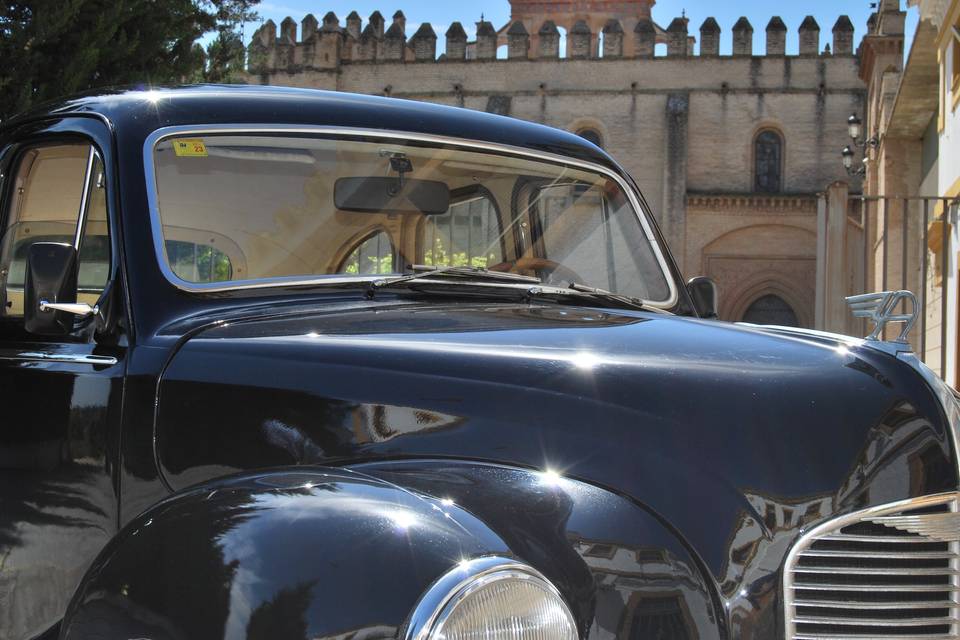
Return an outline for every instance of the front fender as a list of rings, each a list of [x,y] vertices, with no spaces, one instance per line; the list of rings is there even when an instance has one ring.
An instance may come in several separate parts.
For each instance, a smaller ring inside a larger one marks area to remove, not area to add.
[[[300,468],[228,478],[177,494],[132,521],[106,548],[87,574],[72,601],[61,627],[61,639],[72,640],[95,638],[149,638],[153,640],[215,640],[221,638],[260,638],[274,640],[344,637],[394,638],[426,588],[461,559],[509,552],[505,544],[482,523],[463,509],[405,491],[384,481],[347,470]]]
[[[536,568],[561,591],[581,625],[581,636],[590,640],[664,638],[711,640],[730,636],[719,589],[702,563],[679,536],[650,511],[626,497],[597,486],[549,472],[540,472],[500,465],[451,460],[412,460],[389,462],[373,462],[351,467],[406,489],[454,504],[475,516],[510,548],[510,554]],[[763,638],[780,637],[774,606],[753,611],[751,623]]]
[[[131,522],[97,559],[74,598],[61,629],[62,640],[121,637],[166,640],[270,639],[275,640],[396,638],[427,587],[462,560],[487,555],[512,556],[534,567],[555,584],[575,615],[582,638],[598,640],[658,637],[714,639],[726,636],[717,588],[680,539],[654,516],[626,498],[587,483],[512,467],[447,460],[369,463],[348,469],[305,467],[223,479],[173,496]]]

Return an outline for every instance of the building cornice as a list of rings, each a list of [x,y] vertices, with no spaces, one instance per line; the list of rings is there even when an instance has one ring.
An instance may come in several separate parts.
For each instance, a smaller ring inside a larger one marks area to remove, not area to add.
[[[778,215],[815,215],[817,211],[817,196],[813,194],[721,194],[697,193],[688,195],[687,200],[688,209],[695,209],[700,211],[717,212],[732,215],[752,215],[760,213]]]
[[[873,77],[878,59],[882,56],[891,56],[902,55],[903,35],[868,35],[863,38],[859,50],[860,62],[859,77],[868,85]]]
[[[915,33],[909,57],[900,78],[889,119],[883,132],[884,137],[912,139],[921,139],[931,119],[937,111],[939,75],[939,67],[935,41],[937,33],[936,27],[930,22],[924,20],[919,23]]]

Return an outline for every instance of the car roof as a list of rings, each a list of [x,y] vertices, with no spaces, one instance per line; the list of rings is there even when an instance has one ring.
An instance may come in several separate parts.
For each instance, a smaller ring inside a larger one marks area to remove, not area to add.
[[[27,122],[73,115],[97,116],[110,122],[122,138],[135,131],[142,137],[161,127],[190,125],[261,124],[317,125],[408,132],[503,144],[595,162],[622,172],[605,152],[575,134],[531,122],[467,109],[408,100],[311,89],[241,85],[189,85],[180,87],[128,88],[102,90],[65,98],[43,104],[2,124],[0,134]]]

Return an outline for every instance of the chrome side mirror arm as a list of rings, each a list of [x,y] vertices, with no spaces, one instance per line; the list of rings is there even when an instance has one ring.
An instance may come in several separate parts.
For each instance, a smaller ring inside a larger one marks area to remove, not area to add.
[[[42,299],[39,302],[39,308],[40,312],[47,313],[57,311],[68,313],[82,318],[99,315],[99,306],[91,306],[85,303],[52,303]]]

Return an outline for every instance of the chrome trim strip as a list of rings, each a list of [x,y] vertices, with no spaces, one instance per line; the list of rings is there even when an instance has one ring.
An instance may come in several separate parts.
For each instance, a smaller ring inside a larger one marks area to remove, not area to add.
[[[794,574],[799,557],[816,542],[851,524],[898,513],[902,511],[947,504],[952,512],[957,512],[960,501],[960,493],[948,492],[895,502],[843,515],[829,520],[801,534],[788,553],[783,568],[783,595],[785,630],[785,638],[795,640],[825,638],[816,632],[798,634],[796,626],[798,622],[796,594],[797,589],[828,591],[854,591],[862,593],[873,591],[914,592],[935,591],[952,593],[953,610],[951,638],[956,638],[960,623],[958,617],[958,590],[960,583],[955,577],[951,583],[940,585],[878,585],[874,587],[866,585],[795,585]],[[949,548],[953,558],[949,570],[930,569],[938,575],[956,575],[960,566],[960,542],[951,542]],[[844,573],[879,573],[881,571],[866,571],[861,568],[845,568]],[[935,640],[935,635],[917,635],[918,640]],[[834,635],[829,638],[854,638],[858,635]],[[816,568],[800,569],[803,573],[818,573]],[[881,637],[888,638],[908,637],[892,634]],[[834,572],[826,568],[819,573],[828,574]],[[856,608],[856,602],[851,602],[851,608]],[[876,638],[876,634],[864,637]]]
[[[848,601],[826,600],[794,600],[795,606],[799,606],[829,609],[833,608],[846,609],[854,608],[864,610],[911,609],[946,609],[944,601],[919,601],[885,602]]]
[[[809,616],[796,619],[798,624],[819,624],[841,626],[886,626],[890,625],[905,626],[937,626],[951,624],[952,618],[948,617],[910,618],[899,617],[895,618],[847,618],[836,616]],[[884,636],[877,636],[877,640],[882,640]]]
[[[179,279],[169,266],[164,246],[158,199],[158,191],[153,153],[156,145],[164,139],[174,136],[216,134],[296,134],[364,138],[377,138],[431,143],[459,147],[469,150],[482,150],[520,156],[579,168],[599,173],[614,180],[626,193],[657,259],[671,295],[666,301],[643,301],[647,306],[665,309],[673,307],[680,297],[661,246],[657,240],[649,221],[650,213],[643,208],[637,195],[625,180],[616,173],[600,165],[563,156],[505,145],[444,136],[398,131],[326,126],[261,124],[198,124],[166,127],[155,130],[145,140],[143,154],[151,226],[156,256],[161,270],[168,281],[179,289],[193,293],[208,293],[279,286],[300,286],[320,284],[365,283],[384,276],[368,277],[282,277],[265,279],[232,281],[229,285],[192,283]]]
[[[865,592],[904,592],[904,585],[896,585],[875,583],[875,584],[860,583],[858,584],[811,584],[800,587],[791,587],[796,590],[817,591]],[[911,592],[947,592],[960,591],[960,586],[955,586],[940,584],[925,585],[917,584],[910,587]]]
[[[110,366],[118,364],[118,359],[114,357],[108,356],[73,354],[66,354],[39,352],[23,352],[13,355],[4,355],[0,354],[0,360],[33,362],[43,362],[77,364],[87,364],[105,366]]]
[[[88,211],[91,188],[91,177],[97,153],[92,143],[89,148],[85,174],[85,178],[81,196],[80,209],[78,213],[78,219],[73,246],[78,252],[79,250]]]
[[[807,634],[794,636],[793,640],[878,640],[877,634],[831,634],[827,635]],[[957,640],[957,636],[952,634],[948,635],[885,635],[882,640]]]
[[[894,550],[885,552],[849,550],[807,550],[804,557],[837,558],[891,559],[950,559],[958,555],[954,552],[926,551],[898,551]],[[932,539],[927,540],[910,536],[905,542],[916,544],[923,544],[928,543],[938,544],[943,541]],[[960,528],[954,528],[952,534],[955,538],[960,536]],[[836,536],[831,539],[843,541],[843,536]],[[875,518],[872,522],[878,522]]]
[[[492,581],[507,578],[519,578],[538,582],[563,603],[563,608],[573,629],[577,630],[576,622],[567,604],[556,587],[539,572],[528,565],[506,558],[495,556],[489,556],[461,562],[432,584],[417,603],[406,626],[405,640],[430,640],[434,630],[440,627],[453,610],[457,604],[476,590]]]
[[[832,566],[818,566],[812,567],[797,567],[792,569],[793,573],[832,575],[869,575],[898,576],[921,575],[956,575],[960,572],[952,569],[948,570],[940,568],[921,568],[913,567],[891,568],[854,567]],[[910,591],[905,586],[904,591]]]

